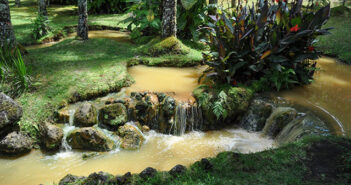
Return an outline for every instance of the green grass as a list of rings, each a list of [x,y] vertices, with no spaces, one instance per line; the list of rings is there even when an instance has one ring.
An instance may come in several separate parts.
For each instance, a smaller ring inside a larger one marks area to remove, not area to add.
[[[275,149],[257,153],[247,154],[239,154],[231,152],[220,153],[217,157],[209,159],[214,168],[206,170],[201,162],[196,162],[183,174],[176,177],[173,177],[166,172],[160,172],[154,177],[145,180],[135,175],[132,184],[166,184],[173,185],[182,184],[193,185],[204,184],[208,185],[233,184],[239,185],[244,184],[265,184],[269,185],[282,184],[348,184],[351,179],[349,172],[351,169],[351,162],[347,158],[351,153],[351,141],[347,139],[334,137],[324,138],[307,138],[297,142]],[[320,174],[317,170],[322,169]],[[337,171],[333,171],[334,167]],[[321,153],[318,149],[322,150]]]
[[[317,46],[324,54],[335,56],[346,63],[351,64],[351,43],[350,45],[351,39],[351,13],[347,13],[349,14],[333,14],[325,26],[326,27],[333,27],[334,29],[330,31],[333,34],[320,37]]]

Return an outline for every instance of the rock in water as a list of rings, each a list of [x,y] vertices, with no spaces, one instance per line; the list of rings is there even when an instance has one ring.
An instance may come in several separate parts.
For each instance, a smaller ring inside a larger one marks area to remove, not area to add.
[[[306,114],[308,115],[303,116],[292,121],[286,126],[284,128],[279,134],[276,138],[276,141],[280,144],[287,144],[302,138],[302,137],[310,135],[316,135],[327,136],[331,134],[330,131],[324,122],[322,121],[317,117],[311,114]]]
[[[128,123],[123,126],[121,126],[118,130],[119,134],[122,139],[121,140],[121,145],[120,143],[121,148],[129,150],[134,150],[140,148],[144,141],[144,138],[140,130],[135,126],[131,124]]]
[[[43,144],[46,150],[58,150],[60,147],[62,143],[63,135],[63,130],[59,127],[55,125],[49,123],[45,123],[45,124],[39,126],[39,127],[41,134]]]
[[[94,125],[97,124],[97,109],[90,103],[86,102],[81,105],[80,105],[74,115],[74,125],[81,127],[89,127]]]
[[[271,114],[274,107],[274,105],[260,98],[255,98],[251,103],[248,110],[242,119],[240,123],[241,127],[249,131],[256,131],[254,132],[260,131],[264,128],[266,121],[266,120]]]
[[[274,138],[279,134],[288,123],[295,119],[297,115],[297,111],[293,108],[289,107],[279,107],[275,109],[267,120],[264,128],[263,131],[264,134],[270,136]]]
[[[60,180],[59,185],[65,185],[67,184],[76,182],[76,181],[85,179],[85,177],[80,177],[69,174],[68,173],[65,177]]]
[[[117,104],[113,104],[107,105],[100,110],[100,118],[102,127],[106,128],[110,130],[117,130],[119,126],[123,126],[122,125],[127,122],[128,116],[127,110],[125,106],[121,103],[115,103]]]
[[[86,128],[81,128],[77,129],[70,133],[67,137],[67,141],[70,146],[74,149],[79,149],[97,151],[109,151],[115,148],[115,145],[113,141],[109,139],[101,132],[92,127],[88,127]]]
[[[21,118],[23,113],[22,110],[21,106],[20,106],[12,99],[3,93],[0,93],[0,137],[3,137],[9,133],[13,131],[14,131],[18,130],[18,126],[17,123]]]
[[[15,156],[27,153],[31,151],[32,147],[32,139],[28,136],[20,132],[16,132],[16,131],[9,134],[0,141],[0,153],[2,153],[6,155],[13,155]]]

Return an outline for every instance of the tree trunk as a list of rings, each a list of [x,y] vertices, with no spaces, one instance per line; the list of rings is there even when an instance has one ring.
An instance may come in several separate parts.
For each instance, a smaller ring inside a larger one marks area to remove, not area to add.
[[[38,0],[38,14],[43,17],[44,17],[45,20],[48,20],[48,14],[46,6],[46,4],[45,0]]]
[[[236,0],[231,0],[231,8],[235,8],[236,6]]]
[[[11,22],[10,10],[8,2],[8,0],[0,0],[0,47],[3,48],[4,46],[13,47],[16,45],[16,40]]]
[[[177,0],[163,0],[162,26],[162,38],[164,38],[172,36],[176,36],[177,27],[176,26],[176,20],[177,4]]]
[[[78,7],[79,19],[78,24],[77,35],[83,39],[83,40],[87,40],[88,38],[88,26],[87,21],[88,17],[87,8],[87,0],[78,0]]]
[[[20,0],[15,0],[15,5],[18,7],[20,7]]]

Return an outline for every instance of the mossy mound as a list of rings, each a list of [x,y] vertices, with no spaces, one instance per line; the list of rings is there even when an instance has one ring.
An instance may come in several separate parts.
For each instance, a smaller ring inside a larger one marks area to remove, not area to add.
[[[175,37],[170,37],[163,39],[161,39],[158,37],[152,40],[143,47],[142,48],[142,52],[147,55],[151,56],[156,57],[163,55],[170,54],[181,55],[185,55],[189,53],[191,49],[183,44],[182,42]]]

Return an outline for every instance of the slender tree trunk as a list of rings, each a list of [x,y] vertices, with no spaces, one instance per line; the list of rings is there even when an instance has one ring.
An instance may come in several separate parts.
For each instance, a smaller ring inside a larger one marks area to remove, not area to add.
[[[15,5],[18,7],[20,7],[20,0],[15,0]]]
[[[13,29],[11,21],[10,10],[8,2],[8,0],[0,0],[0,46],[1,48],[5,46],[12,47],[14,47],[16,44],[16,40]]]
[[[87,40],[88,38],[88,26],[87,21],[88,17],[87,8],[87,0],[78,0],[78,9],[79,17],[78,24],[77,35],[83,39],[83,40]]]
[[[164,38],[172,36],[176,36],[177,26],[176,20],[177,4],[177,0],[163,0],[162,26],[162,38]]]
[[[236,0],[231,0],[231,8],[235,8],[236,4]]]
[[[43,17],[44,17],[45,20],[48,20],[48,14],[46,6],[46,4],[45,0],[38,0],[38,14]]]

